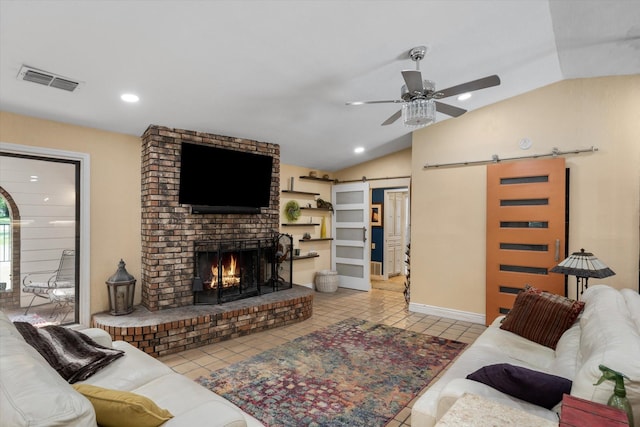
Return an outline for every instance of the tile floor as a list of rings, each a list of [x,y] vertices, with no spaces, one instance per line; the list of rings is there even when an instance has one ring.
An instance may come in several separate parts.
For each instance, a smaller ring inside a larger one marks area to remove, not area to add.
[[[339,288],[336,293],[315,293],[312,318],[299,323],[230,340],[159,358],[163,362],[177,372],[194,379],[242,360],[286,342],[347,318],[353,317],[432,335],[470,343],[485,329],[483,325],[409,312],[402,293],[384,290],[373,289],[370,293]],[[411,426],[410,414],[412,401],[386,427]]]

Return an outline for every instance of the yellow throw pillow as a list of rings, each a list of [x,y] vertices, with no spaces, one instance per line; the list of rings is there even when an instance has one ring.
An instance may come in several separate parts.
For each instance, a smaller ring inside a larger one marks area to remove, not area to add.
[[[174,416],[169,411],[159,408],[153,401],[146,397],[130,392],[113,390],[86,384],[73,384],[73,387],[90,401],[94,408],[98,425],[102,427],[157,427]]]

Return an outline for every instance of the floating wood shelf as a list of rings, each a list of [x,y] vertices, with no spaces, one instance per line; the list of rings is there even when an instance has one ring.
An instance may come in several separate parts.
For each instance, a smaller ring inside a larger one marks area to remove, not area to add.
[[[334,183],[337,181],[333,179],[315,177],[309,176],[300,176],[299,178],[301,179],[310,180],[328,183]]]
[[[280,225],[285,226],[318,226],[321,224],[315,223],[283,223]]]
[[[294,262],[296,260],[304,259],[315,258],[321,256],[318,254],[313,254],[309,255],[304,255],[294,256],[293,258]]]
[[[332,238],[312,238],[308,239],[299,239],[299,242],[305,242],[322,241],[329,241],[334,239]]]
[[[280,192],[285,193],[293,194],[304,195],[313,196],[320,195],[320,193],[306,192],[302,191],[288,190],[283,190]]]
[[[310,210],[327,212],[331,212],[331,209],[327,208],[311,207],[300,207],[301,210]]]

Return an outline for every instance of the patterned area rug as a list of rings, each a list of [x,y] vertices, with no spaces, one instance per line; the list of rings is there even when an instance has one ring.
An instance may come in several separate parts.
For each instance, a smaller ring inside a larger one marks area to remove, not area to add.
[[[351,318],[297,339],[212,373],[209,378],[199,377],[196,381],[239,406],[268,426],[362,426],[370,427],[386,425],[423,388],[467,346],[463,343]]]

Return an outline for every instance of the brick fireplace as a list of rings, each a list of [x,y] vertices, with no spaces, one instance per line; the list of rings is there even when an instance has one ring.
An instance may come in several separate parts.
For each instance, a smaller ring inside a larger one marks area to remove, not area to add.
[[[304,287],[272,282],[279,292],[253,292],[249,285],[247,298],[238,299],[236,293],[243,285],[231,290],[212,286],[213,282],[221,283],[226,275],[218,269],[217,279],[209,271],[226,263],[226,254],[235,253],[239,261],[246,261],[245,271],[233,276],[233,281],[243,283],[249,270],[262,284],[269,273],[267,266],[272,259],[264,242],[272,242],[279,229],[279,146],[275,144],[151,125],[142,136],[142,248],[141,273],[142,305],[134,307],[134,313],[124,316],[113,316],[106,312],[94,314],[91,325],[106,330],[114,340],[124,340],[153,356],[161,356],[305,320],[312,316],[313,290]],[[194,143],[270,155],[273,159],[269,208],[262,208],[258,214],[238,213],[192,213],[191,206],[179,204],[179,186],[182,142]],[[226,242],[234,242],[230,248]],[[201,282],[194,280],[198,275]]]
[[[147,128],[142,137],[142,250],[141,275],[142,305],[150,311],[155,311],[192,305],[194,301],[193,284],[196,257],[194,247],[198,241],[229,241],[264,240],[272,238],[279,229],[279,175],[280,171],[279,146],[275,144],[244,139],[152,125]],[[193,214],[189,205],[178,204],[181,142],[203,144],[273,156],[271,191],[271,200],[269,208],[262,208],[260,214]]]

